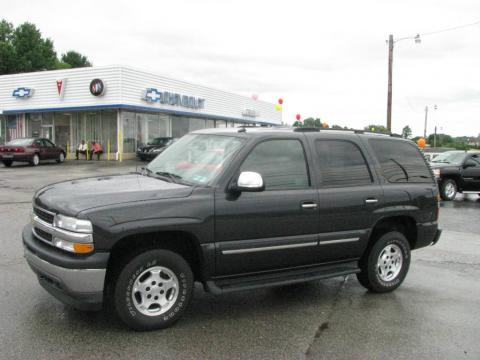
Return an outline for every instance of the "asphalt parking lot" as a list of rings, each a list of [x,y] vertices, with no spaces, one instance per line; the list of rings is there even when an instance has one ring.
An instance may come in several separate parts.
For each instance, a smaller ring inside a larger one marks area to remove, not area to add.
[[[32,196],[35,190],[45,184],[80,177],[129,172],[143,164],[135,161],[105,162],[70,161],[63,164],[45,164],[34,168],[27,166],[0,167],[0,292],[0,358],[5,359],[325,359],[480,359],[480,198],[477,194],[458,196],[455,201],[442,204],[440,221],[443,233],[438,245],[414,252],[409,274],[403,285],[394,293],[379,295],[366,292],[352,276],[293,286],[242,292],[219,296],[204,293],[201,287],[196,288],[193,302],[182,320],[173,327],[162,331],[143,333],[131,332],[102,313],[83,313],[64,306],[42,289],[24,260],[20,236],[22,228],[29,220]]]

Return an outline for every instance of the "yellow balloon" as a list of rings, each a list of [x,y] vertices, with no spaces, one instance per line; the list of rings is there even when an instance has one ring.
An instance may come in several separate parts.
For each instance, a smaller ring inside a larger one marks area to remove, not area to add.
[[[281,111],[282,110],[282,106],[280,104],[276,104],[275,106],[275,110],[277,111]]]

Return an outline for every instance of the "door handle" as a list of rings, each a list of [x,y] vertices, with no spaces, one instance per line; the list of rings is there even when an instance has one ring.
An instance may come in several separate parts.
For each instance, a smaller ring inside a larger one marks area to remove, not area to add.
[[[373,204],[378,202],[378,199],[374,198],[368,198],[370,199],[366,199],[365,202],[367,204]]]
[[[302,208],[305,209],[316,209],[318,206],[319,205],[313,202],[303,202],[301,205]]]

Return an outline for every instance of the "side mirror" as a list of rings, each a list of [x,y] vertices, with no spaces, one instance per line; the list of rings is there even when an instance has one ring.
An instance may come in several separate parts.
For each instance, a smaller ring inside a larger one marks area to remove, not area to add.
[[[246,171],[241,173],[240,173],[235,187],[234,188],[235,190],[245,192],[258,192],[263,191],[265,187],[264,182],[262,177],[259,173]]]

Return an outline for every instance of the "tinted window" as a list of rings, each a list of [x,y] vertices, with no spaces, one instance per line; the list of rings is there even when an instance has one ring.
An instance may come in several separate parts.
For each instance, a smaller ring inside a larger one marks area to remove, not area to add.
[[[308,174],[304,152],[302,144],[297,140],[271,140],[260,143],[253,149],[244,162],[241,167],[241,171],[252,171],[261,174],[265,183],[265,190],[305,188],[309,186],[309,181]]]
[[[43,142],[45,147],[54,147],[55,145],[53,143],[46,139],[42,139]]]
[[[319,167],[322,184],[326,186],[353,186],[369,184],[372,182],[371,176],[368,167],[360,150],[356,145],[348,141],[334,140],[316,140],[315,144],[317,159]]]
[[[425,161],[422,155],[416,146],[412,143],[404,141],[400,141],[377,139],[370,139],[369,142],[374,151],[376,156],[380,163],[381,169],[384,176],[389,182],[433,182],[431,173],[427,166]]]

